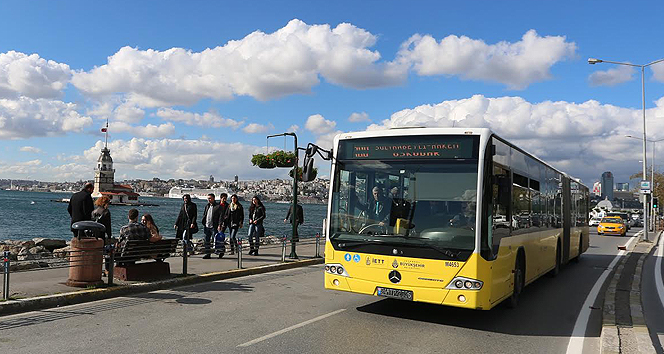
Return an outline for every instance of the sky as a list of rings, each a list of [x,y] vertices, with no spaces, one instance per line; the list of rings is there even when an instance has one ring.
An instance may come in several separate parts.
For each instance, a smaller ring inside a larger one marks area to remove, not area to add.
[[[329,149],[335,133],[407,126],[447,127],[452,126],[486,127],[590,186],[606,171],[612,171],[616,182],[626,182],[642,169],[642,142],[624,135],[643,136],[640,68],[604,63],[588,65],[588,57],[643,65],[664,58],[662,43],[664,2],[635,1],[628,7],[616,1],[478,1],[474,2],[444,1],[244,1],[124,1],[102,2],[74,1],[0,1],[0,178],[64,181],[89,180],[105,139],[100,130],[109,120],[109,143],[118,179],[184,178],[230,180],[237,174],[241,180],[287,178],[287,169],[262,170],[250,164],[251,155],[273,149],[293,149],[292,138],[265,139],[267,135],[296,131],[300,147],[312,142]],[[664,139],[664,62],[644,69],[647,139]],[[655,155],[664,161],[664,142],[655,145]],[[329,162],[317,161],[321,174],[329,173]],[[652,158],[653,144],[648,144],[648,164]],[[655,160],[655,168],[661,171],[664,164]]]

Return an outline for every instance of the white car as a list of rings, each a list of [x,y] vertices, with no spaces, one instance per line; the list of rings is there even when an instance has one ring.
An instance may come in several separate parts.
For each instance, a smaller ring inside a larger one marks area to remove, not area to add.
[[[598,226],[601,220],[601,218],[594,217],[592,218],[591,218],[589,222],[589,226]]]

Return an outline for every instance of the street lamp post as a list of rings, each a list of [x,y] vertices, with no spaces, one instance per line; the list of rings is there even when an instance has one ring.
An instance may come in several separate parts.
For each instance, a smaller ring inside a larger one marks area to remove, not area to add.
[[[638,67],[641,69],[642,89],[642,105],[643,127],[643,180],[647,180],[646,144],[647,143],[646,128],[645,96],[645,86],[644,73],[645,67],[664,61],[664,58],[649,63],[644,65],[640,65],[629,63],[604,60],[593,58],[589,58],[588,63],[592,65],[599,63],[607,63],[634,67]],[[648,228],[647,207],[646,198],[644,197],[643,209],[644,217],[644,239],[649,242],[648,233]]]
[[[655,164],[656,148],[656,143],[662,141],[664,141],[664,138],[660,139],[654,140],[647,140],[647,142],[651,142],[653,145],[652,151],[651,174],[651,193],[653,193],[655,184],[654,183]],[[651,214],[653,217],[651,220],[651,223],[654,229],[655,222],[654,222],[654,208],[651,208]],[[630,135],[625,135],[625,137],[639,140],[643,140],[644,139]]]

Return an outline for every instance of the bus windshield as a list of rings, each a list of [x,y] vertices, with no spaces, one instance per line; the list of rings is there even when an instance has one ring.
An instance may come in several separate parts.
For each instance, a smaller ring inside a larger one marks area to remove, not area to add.
[[[409,251],[409,256],[424,258],[465,260],[475,248],[475,230],[478,172],[477,158],[462,159],[376,160],[337,160],[333,188],[330,230],[330,240],[336,249],[346,249],[363,246],[361,251],[367,253],[398,252],[393,246],[400,246]]]

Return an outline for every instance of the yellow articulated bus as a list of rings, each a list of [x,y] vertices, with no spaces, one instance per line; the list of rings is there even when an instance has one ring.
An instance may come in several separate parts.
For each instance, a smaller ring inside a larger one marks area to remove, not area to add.
[[[488,310],[506,300],[509,306],[515,306],[525,286],[545,274],[557,275],[562,265],[578,258],[589,246],[588,209],[588,188],[584,185],[484,128],[410,128],[340,134],[335,138],[331,172],[331,187],[325,228],[325,288],[329,289],[474,309]]]

